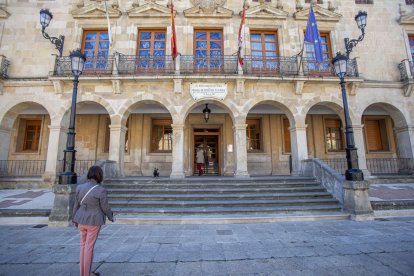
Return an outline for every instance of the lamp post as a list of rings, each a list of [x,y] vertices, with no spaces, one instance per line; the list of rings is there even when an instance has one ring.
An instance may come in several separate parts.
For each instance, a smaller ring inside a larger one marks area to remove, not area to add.
[[[76,157],[75,159],[76,150],[74,149],[75,145],[75,123],[76,107],[78,80],[79,76],[81,75],[83,70],[85,61],[86,59],[85,55],[81,53],[80,49],[75,50],[70,53],[71,65],[71,69],[74,76],[73,87],[72,101],[70,117],[69,127],[67,135],[67,141],[66,148],[64,151],[64,157],[63,164],[64,162],[63,172],[59,176],[59,184],[77,184],[77,176],[74,171],[75,163]]]
[[[357,148],[355,146],[353,131],[352,127],[350,124],[349,112],[346,89],[346,83],[345,78],[347,71],[347,65],[349,58],[349,56],[355,46],[364,39],[367,14],[368,13],[360,11],[355,18],[359,29],[361,29],[362,34],[360,35],[358,39],[349,40],[349,38],[344,39],[345,43],[346,53],[345,55],[340,52],[338,52],[332,61],[334,68],[335,74],[339,77],[342,93],[344,111],[345,121],[346,150],[347,168],[348,168],[345,173],[345,179],[352,181],[360,181],[364,180],[363,172],[359,169],[358,162]]]
[[[51,12],[47,9],[41,9],[40,12],[40,23],[42,26],[42,34],[44,38],[50,40],[52,44],[54,44],[56,48],[59,52],[59,56],[62,57],[63,48],[64,44],[64,36],[60,35],[59,38],[54,37],[50,37],[45,31],[46,27],[48,27],[53,16]]]
[[[205,104],[205,109],[204,107],[203,112],[204,118],[206,123],[208,122],[211,111],[208,107],[208,104]]]

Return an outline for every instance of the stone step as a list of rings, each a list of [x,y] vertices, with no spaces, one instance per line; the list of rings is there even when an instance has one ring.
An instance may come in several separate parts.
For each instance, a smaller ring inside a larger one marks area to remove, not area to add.
[[[312,182],[301,182],[279,183],[218,183],[214,182],[200,183],[179,183],[181,184],[173,183],[105,183],[104,186],[108,189],[135,189],[150,188],[154,189],[158,188],[163,189],[198,189],[196,188],[209,189],[217,188],[224,189],[233,189],[242,188],[246,189],[253,188],[251,189],[266,188],[283,188],[306,187],[312,187],[319,186],[320,188],[320,183],[314,181]]]
[[[148,200],[144,201],[126,200],[110,200],[110,205],[114,207],[122,207],[126,206],[131,207],[146,207],[157,208],[161,207],[170,208],[168,207],[182,208],[195,207],[193,208],[201,207],[206,208],[219,207],[223,207],[230,206],[228,207],[259,206],[289,206],[296,205],[305,206],[314,205],[335,204],[339,203],[335,199],[331,198],[316,198],[302,199],[297,199],[260,200],[216,200],[194,201],[172,200],[174,201],[162,200]]]
[[[235,194],[237,193],[229,194],[208,194],[208,195],[201,193],[187,193],[183,192],[180,194],[173,194],[171,195],[166,193],[162,194],[141,194],[140,192],[136,193],[118,193],[116,194],[112,193],[108,196],[110,201],[123,200],[135,200],[133,201],[142,200],[149,200],[153,201],[162,200],[196,200],[200,201],[215,200],[241,200],[262,199],[275,200],[282,199],[305,198],[331,198],[331,194],[327,192],[323,192],[283,193],[251,193]]]
[[[341,207],[335,204],[329,205],[298,206],[284,206],[260,207],[256,206],[252,207],[212,207],[206,208],[202,207],[180,208],[152,208],[146,207],[138,208],[136,207],[112,208],[117,217],[119,215],[133,215],[137,216],[156,215],[194,215],[217,214],[224,214],[228,215],[235,214],[239,215],[244,214],[302,214],[328,212],[341,212]]]
[[[121,194],[125,193],[132,194],[184,194],[188,193],[199,194],[223,194],[228,193],[232,194],[251,193],[284,193],[307,192],[323,192],[327,190],[320,186],[310,186],[308,187],[293,187],[271,188],[206,188],[193,188],[189,187],[185,189],[169,188],[168,187],[162,188],[153,188],[149,187],[139,188],[109,188],[108,191],[111,194]]]

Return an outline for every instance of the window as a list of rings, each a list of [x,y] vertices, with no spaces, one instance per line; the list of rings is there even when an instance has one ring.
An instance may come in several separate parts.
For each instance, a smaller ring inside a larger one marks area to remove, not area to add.
[[[163,152],[171,152],[172,148],[172,126],[171,128],[172,120],[170,119],[153,119],[152,121],[151,144],[151,150],[152,152],[156,152],[160,151]]]
[[[409,35],[408,39],[409,39],[410,50],[412,58],[412,61],[414,61],[414,35]]]
[[[382,151],[389,151],[389,144],[388,140],[386,123],[385,119],[367,118],[364,120],[367,148],[369,152]]]
[[[111,117],[107,116],[106,121],[105,131],[105,135],[104,150],[102,151],[106,152],[109,152],[110,136],[110,118]]]
[[[247,146],[247,150],[250,151],[256,151],[261,150],[261,124],[260,119],[248,119],[246,120],[247,126],[246,130]]]
[[[317,0],[316,3],[319,4],[323,4],[323,0]],[[305,0],[305,3],[310,3],[313,1],[311,0]]]
[[[253,0],[253,2],[259,2],[259,0]],[[271,2],[271,0],[265,0],[265,2]]]
[[[355,3],[358,4],[373,4],[373,0],[355,0]]]
[[[286,153],[291,153],[291,139],[289,127],[289,120],[285,117],[282,119],[283,123],[283,152]]]
[[[25,132],[23,144],[23,151],[38,151],[39,147],[40,134],[41,130],[41,120],[22,120],[22,122],[25,121]]]
[[[279,68],[278,55],[277,32],[252,31],[250,35],[251,44],[252,64],[252,70],[257,71],[277,71]]]
[[[138,36],[139,38],[137,49],[137,54],[138,58],[137,65],[137,70],[146,71],[159,71],[159,69],[165,68],[166,30],[144,30],[140,31]]]
[[[304,62],[304,69],[307,74],[312,75],[332,75],[331,64],[331,60],[330,60],[332,56],[331,52],[330,43],[329,33],[319,33],[322,41],[322,53],[324,61],[320,63],[317,63],[315,57],[315,50],[313,44],[305,41],[306,58]]]
[[[108,33],[105,29],[105,31],[85,31],[83,38],[82,51],[85,55],[87,59],[84,68],[85,68],[84,73],[88,73],[88,71],[104,71],[107,67],[108,63],[109,43],[109,38]]]
[[[130,118],[129,116],[126,122],[126,126],[125,141],[125,152],[128,152],[129,150],[129,144],[130,138],[129,140],[130,136],[129,138],[130,133],[129,129],[130,125],[129,127],[130,122]]]
[[[223,64],[224,66],[223,57],[223,38],[222,31],[218,30],[195,30],[195,42],[194,49],[195,53],[194,70],[199,71],[224,71]]]
[[[325,136],[326,148],[328,152],[333,151],[340,151],[344,149],[343,144],[343,135],[341,129],[341,121],[340,119],[328,118],[330,119],[326,118],[324,119],[325,129]]]
[[[414,0],[406,0],[406,5],[410,5],[414,4]]]

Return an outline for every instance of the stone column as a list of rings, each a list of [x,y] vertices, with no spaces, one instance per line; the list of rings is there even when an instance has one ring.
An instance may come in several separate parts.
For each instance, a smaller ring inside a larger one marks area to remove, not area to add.
[[[47,156],[44,174],[42,176],[43,182],[47,184],[51,185],[55,184],[56,180],[57,172],[57,163],[59,159],[59,156],[62,156],[64,147],[65,146],[64,141],[65,140],[61,138],[66,138],[64,130],[60,125],[50,125],[49,128],[50,129],[48,145]]]
[[[302,173],[302,161],[308,159],[307,139],[306,130],[307,125],[297,125],[294,127],[290,127],[289,129],[291,137],[292,164],[292,170],[291,175],[297,176]]]
[[[247,124],[236,124],[233,126],[234,136],[234,140],[235,146],[234,153],[235,167],[235,171],[234,176],[237,177],[249,177],[249,174],[247,168],[247,157],[246,134],[246,130]]]
[[[184,125],[182,124],[172,124],[173,134],[172,158],[172,171],[170,175],[170,178],[183,178],[185,177],[184,170]]]
[[[369,186],[369,181],[343,181],[344,195],[344,211],[351,214],[351,218],[358,221],[367,220],[374,220],[373,211],[370,202],[368,194]]]
[[[9,149],[10,147],[10,143],[11,129],[3,127],[0,127],[0,142],[1,140],[0,147],[0,160],[8,160]]]
[[[399,154],[400,158],[414,158],[414,126],[407,126],[399,128],[395,128],[395,132],[397,140],[397,147],[399,151]]]
[[[370,173],[367,168],[366,155],[363,130],[363,125],[353,125],[352,128],[353,128],[355,147],[357,148],[358,160],[358,164],[360,171],[361,169],[365,177],[370,176]]]
[[[110,135],[109,156],[109,160],[115,161],[117,164],[117,170],[119,175],[123,175],[124,162],[125,148],[125,136],[127,129],[125,126],[119,125],[110,125]]]

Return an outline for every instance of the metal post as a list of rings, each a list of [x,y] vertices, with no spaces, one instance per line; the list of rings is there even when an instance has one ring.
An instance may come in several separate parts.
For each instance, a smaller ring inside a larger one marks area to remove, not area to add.
[[[346,83],[343,77],[342,77],[340,82],[342,90],[343,106],[344,106],[345,124],[346,146],[346,153],[347,165],[348,169],[345,172],[345,179],[352,181],[360,181],[364,180],[363,173],[359,168],[358,163],[357,149],[355,146],[353,131],[352,127],[350,124],[348,105],[347,99],[346,88]]]
[[[75,162],[76,158],[75,157],[76,153],[75,146],[75,123],[76,107],[78,80],[79,77],[75,75],[73,83],[73,87],[72,102],[69,127],[67,135],[67,139],[66,150],[64,150],[63,171],[59,176],[59,184],[77,184],[77,176],[75,172]]]

